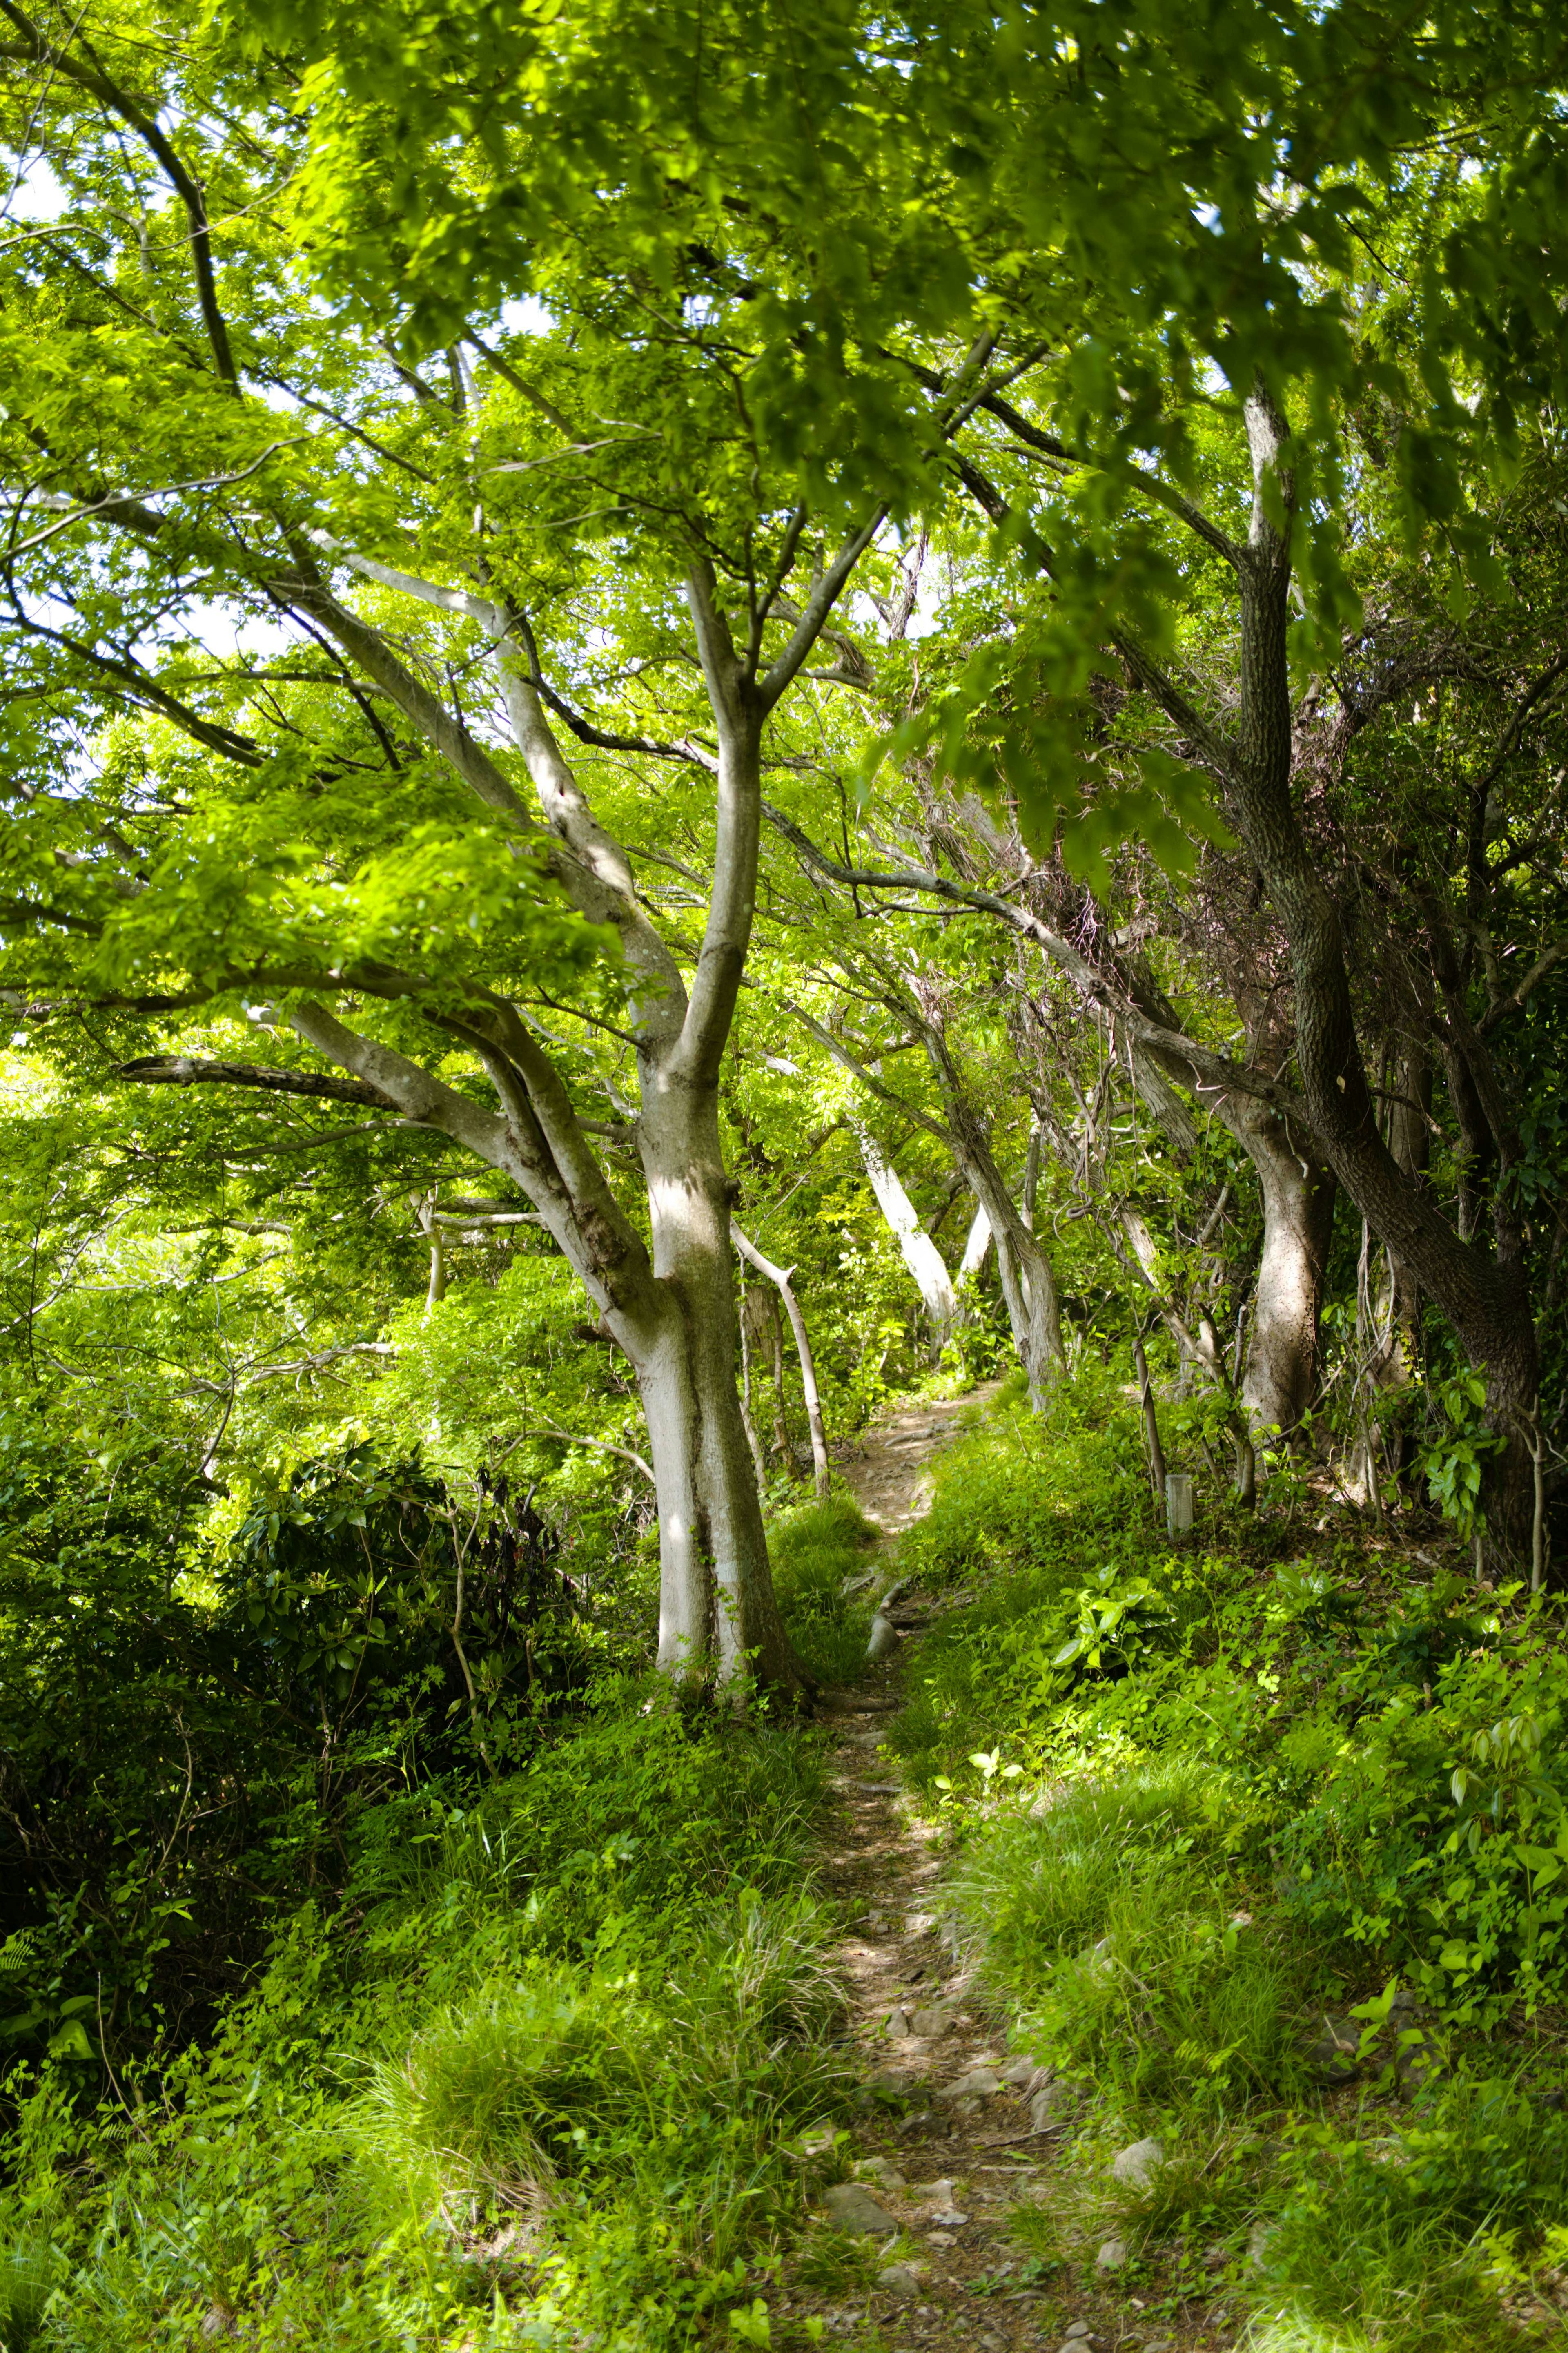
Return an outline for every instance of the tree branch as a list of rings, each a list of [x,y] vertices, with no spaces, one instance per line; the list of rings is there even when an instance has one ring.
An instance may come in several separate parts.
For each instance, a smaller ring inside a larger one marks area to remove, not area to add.
[[[202,191],[155,120],[101,70],[84,65],[53,46],[13,0],[0,0],[0,14],[16,27],[28,46],[26,51],[0,52],[23,57],[94,95],[132,130],[158,161],[179,196],[191,225],[193,255],[201,310],[218,375],[237,398],[240,393],[226,323],[217,299],[212,258],[211,231]]]
[[[135,1059],[117,1066],[115,1075],[126,1081],[185,1086],[203,1083],[231,1085],[363,1104],[381,1109],[397,1108],[384,1091],[355,1080],[225,1060],[200,1060],[179,1055],[160,1055]]]
[[[992,893],[958,883],[942,875],[914,869],[891,871],[851,868],[826,856],[782,813],[764,801],[763,813],[808,864],[827,879],[853,887],[923,892],[1000,920],[1041,948],[1094,1000],[1116,1014],[1141,1045],[1184,1065],[1202,1086],[1236,1091],[1258,1098],[1311,1129],[1315,1126],[1301,1099],[1265,1073],[1208,1050],[1181,1032],[1149,1019],[1128,991],[1030,912]],[[845,1066],[859,1071],[829,1035],[792,1007]],[[860,1072],[874,1091],[891,1103],[900,1101]]]

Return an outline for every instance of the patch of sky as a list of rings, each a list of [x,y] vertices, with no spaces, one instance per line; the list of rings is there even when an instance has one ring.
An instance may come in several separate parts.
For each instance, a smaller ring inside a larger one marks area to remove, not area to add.
[[[0,219],[42,223],[57,221],[68,206],[68,195],[49,164],[43,158],[33,158],[25,153],[0,156],[0,169],[4,169],[8,193],[0,206]]]
[[[553,332],[556,322],[543,302],[534,296],[526,296],[509,301],[501,305],[498,316],[500,324],[506,333],[513,335],[539,336]]]

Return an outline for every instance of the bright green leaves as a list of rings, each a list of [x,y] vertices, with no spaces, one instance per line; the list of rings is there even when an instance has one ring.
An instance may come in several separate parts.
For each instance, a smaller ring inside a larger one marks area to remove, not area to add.
[[[1104,476],[1089,475],[1075,506],[1052,508],[1042,519],[1049,546],[1033,525],[1016,523],[997,537],[991,561],[1000,566],[1007,541],[1049,575],[1005,597],[991,635],[948,677],[939,672],[924,706],[900,722],[871,748],[867,778],[882,761],[932,760],[956,788],[1004,798],[1016,807],[1020,829],[1036,856],[1047,856],[1058,843],[1072,874],[1101,892],[1109,886],[1110,856],[1127,842],[1143,843],[1173,877],[1191,871],[1197,841],[1230,839],[1213,801],[1213,781],[1195,766],[1115,722],[1123,666],[1116,649],[1123,635],[1165,649],[1180,578],[1156,537],[1133,522],[1118,540],[1107,526],[1107,508],[1114,520],[1115,490]]]

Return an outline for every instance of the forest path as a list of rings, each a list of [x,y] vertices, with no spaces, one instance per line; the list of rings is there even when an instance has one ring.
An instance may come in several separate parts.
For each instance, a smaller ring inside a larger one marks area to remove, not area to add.
[[[935,1907],[942,1832],[915,1819],[881,1744],[889,1717],[902,1704],[903,1640],[856,1685],[829,1694],[818,1719],[834,1746],[833,1799],[824,1830],[817,1875],[847,1926],[831,1958],[849,1997],[854,2063],[864,2082],[850,2149],[859,2189],[829,2190],[816,2205],[826,2222],[858,2232],[858,2247],[886,2246],[873,2199],[903,2237],[856,2285],[851,2264],[836,2288],[822,2263],[787,2267],[779,2316],[821,2316],[836,2337],[871,2327],[890,2353],[1168,2353],[1170,2336],[1141,2327],[1137,2310],[1110,2284],[1088,2295],[1058,2266],[1033,2264],[1009,2233],[1010,2209],[1048,2197],[1058,2142],[1031,2129],[1032,2062],[1007,2052],[1005,2022],[987,2007],[943,1933]],[[881,1527],[889,1576],[897,1536],[930,1508],[929,1462],[957,1434],[958,1416],[994,1393],[994,1382],[960,1400],[903,1411],[867,1438],[841,1467],[863,1508]],[[941,1604],[906,1588],[888,1614],[903,1634],[929,1621]]]

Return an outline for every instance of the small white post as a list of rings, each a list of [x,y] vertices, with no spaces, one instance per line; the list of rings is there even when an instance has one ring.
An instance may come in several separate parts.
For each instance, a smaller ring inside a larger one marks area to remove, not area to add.
[[[1194,1495],[1192,1476],[1185,1473],[1168,1473],[1165,1482],[1165,1493],[1168,1535],[1173,1538],[1191,1532],[1194,1522]]]

